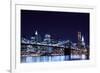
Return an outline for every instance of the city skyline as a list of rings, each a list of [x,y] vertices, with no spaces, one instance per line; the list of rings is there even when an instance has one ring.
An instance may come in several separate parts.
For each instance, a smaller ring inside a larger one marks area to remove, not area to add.
[[[80,60],[88,60],[90,59],[89,54],[89,49],[90,51],[89,44],[89,13],[71,12],[52,11],[48,11],[30,10],[21,10],[21,55],[21,63],[39,62],[50,62],[57,61]]]
[[[38,30],[38,34],[40,34],[43,39],[45,34],[49,34],[51,35],[53,39],[60,40],[70,40],[74,42],[77,42],[77,32],[80,32],[78,31],[82,32],[82,36],[84,36],[86,44],[89,44],[89,13],[84,13],[68,12],[58,12],[46,11],[42,11],[26,10],[21,10],[21,37],[24,37],[30,39],[30,37],[36,35],[34,34],[36,30],[37,32]]]

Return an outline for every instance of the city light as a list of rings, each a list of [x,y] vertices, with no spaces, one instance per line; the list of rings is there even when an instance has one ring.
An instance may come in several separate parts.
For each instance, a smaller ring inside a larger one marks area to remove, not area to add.
[[[49,34],[45,34],[43,40],[40,39],[40,36],[37,35],[39,35],[37,31],[35,33],[36,36],[29,37],[31,38],[30,40],[25,38],[22,38],[21,43],[21,56],[24,57],[28,56],[33,57],[41,57],[46,56],[44,57],[49,56],[47,57],[59,56],[60,61],[61,59],[66,60],[83,60],[88,59],[88,52],[89,48],[88,50],[89,47],[86,47],[84,40],[84,38],[85,37],[81,36],[81,32],[78,32],[78,42],[71,42],[71,40],[66,40],[58,41],[54,39],[51,39],[52,36]],[[48,61],[52,61],[54,59],[50,60],[52,59],[48,59]],[[64,58],[67,57],[67,59]],[[64,56],[66,57],[63,57]]]

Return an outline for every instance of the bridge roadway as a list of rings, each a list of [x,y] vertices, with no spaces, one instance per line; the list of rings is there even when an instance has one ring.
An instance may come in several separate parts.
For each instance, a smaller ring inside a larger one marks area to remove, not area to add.
[[[64,55],[69,55],[69,58],[71,58],[71,54],[73,54],[73,55],[82,55],[83,54],[86,55],[86,59],[89,59],[89,50],[85,48],[85,49],[75,49],[70,47],[60,46],[54,44],[40,44],[40,43],[38,43],[37,44],[35,43],[34,44],[32,43],[32,44],[29,43],[21,43],[21,45],[32,45],[32,46],[45,46],[45,47],[53,47],[54,48],[64,49]],[[86,49],[87,51],[85,51]],[[84,51],[85,51],[85,52]]]
[[[49,47],[58,48],[62,48],[67,50],[71,50],[80,51],[80,49],[75,49],[70,47],[69,49],[69,47],[61,46],[60,46],[56,44],[46,44],[36,43],[38,44],[34,43],[21,43],[21,45],[27,45],[38,46],[42,46]]]

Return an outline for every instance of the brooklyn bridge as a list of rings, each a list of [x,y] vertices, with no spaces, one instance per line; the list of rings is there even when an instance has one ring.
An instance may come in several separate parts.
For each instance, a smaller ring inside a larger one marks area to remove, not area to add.
[[[56,42],[50,43],[50,35],[46,35],[45,37],[45,41],[43,42],[39,42],[38,39],[34,38],[37,39],[33,41],[35,42],[31,41],[27,41],[24,39],[22,40],[21,45],[21,57],[30,57],[28,56],[32,57],[36,57],[34,58],[39,57],[49,56],[47,57],[60,56],[58,57],[62,56],[66,56],[69,58],[66,60],[84,60],[82,59],[87,60],[89,59],[89,47],[86,46],[84,42],[84,38],[80,36],[82,35],[81,34],[79,31],[78,36],[78,42],[76,45],[74,42],[74,44],[70,41],[68,40],[55,43]],[[36,34],[37,36],[37,33]]]

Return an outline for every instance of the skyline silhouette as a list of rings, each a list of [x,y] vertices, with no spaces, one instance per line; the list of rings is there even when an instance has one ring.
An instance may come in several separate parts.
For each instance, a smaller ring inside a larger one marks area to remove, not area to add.
[[[88,44],[89,46],[89,13],[85,13],[73,12],[64,12],[48,11],[44,11],[28,10],[21,10],[21,37],[30,38],[30,37],[35,35],[35,31],[38,31],[38,35],[39,33],[43,39],[45,34],[49,34],[51,35],[53,39],[60,40],[71,40],[73,42],[77,42],[77,32],[81,32],[82,34],[83,37],[84,35],[84,39],[87,45]]]

